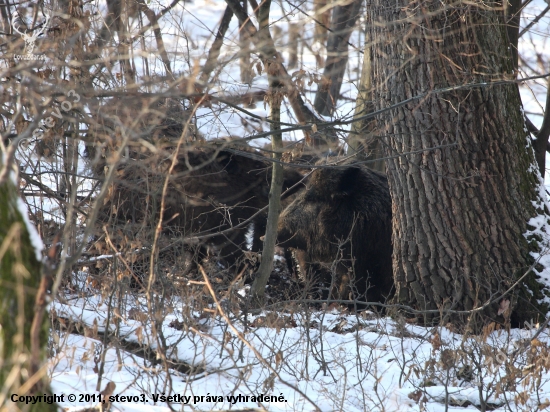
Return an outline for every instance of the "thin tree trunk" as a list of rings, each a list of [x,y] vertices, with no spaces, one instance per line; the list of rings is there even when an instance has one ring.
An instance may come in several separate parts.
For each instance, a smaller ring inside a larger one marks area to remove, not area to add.
[[[331,10],[329,6],[331,0],[314,0],[314,17],[316,21],[315,25],[314,34],[314,41],[319,43],[325,45],[327,41],[327,36],[328,28],[330,24]]]
[[[511,78],[514,70],[513,57],[509,51],[503,10],[478,3],[451,3],[427,0],[413,8],[408,1],[399,0],[390,4],[382,0],[376,0],[368,9],[370,20],[369,35],[375,42],[373,47],[372,74],[376,109],[385,108],[422,93],[434,91],[423,99],[397,108],[377,119],[384,128],[388,156],[456,142],[454,146],[386,160],[393,202],[394,277],[396,282],[396,301],[417,309],[440,311],[425,314],[425,321],[452,320],[460,324],[470,322],[473,329],[480,327],[479,320],[505,322],[512,311],[514,321],[536,319],[540,307],[536,300],[542,298],[541,287],[532,271],[509,295],[501,296],[533,264],[528,241],[524,236],[529,219],[537,214],[532,201],[538,201],[538,177],[531,167],[534,163],[533,150],[528,146],[519,94],[516,85],[483,86],[436,93],[441,88]],[[478,315],[447,312],[443,310],[470,310],[487,305]]]
[[[128,36],[124,10],[125,9],[124,4],[121,0],[106,0],[108,11],[105,22],[107,28],[118,34],[117,51],[119,56],[124,56],[119,61],[121,68],[121,72],[128,85],[135,83],[135,74],[131,67],[129,57],[129,48],[127,40]],[[73,7],[69,7],[69,12],[73,17],[82,12]],[[106,32],[100,35],[104,40],[113,36]]]
[[[331,0],[314,0],[314,14],[313,18],[315,23],[313,43],[311,46],[311,50],[315,57],[318,69],[325,67],[325,58],[327,41],[328,31],[330,27],[331,15],[332,9]]]
[[[327,58],[324,73],[315,98],[314,106],[318,113],[327,116],[331,116],[334,112],[335,107],[338,100],[345,70],[348,60],[348,43],[359,13],[362,4],[362,0],[354,0],[352,3],[335,7],[332,14],[331,30],[328,36],[327,45]]]
[[[522,1],[520,0],[509,0],[503,3],[505,8],[507,28],[508,41],[510,49],[512,61],[516,71],[518,68],[518,50],[519,32]]]
[[[288,44],[288,54],[289,52],[288,68],[291,69],[297,67],[298,63],[298,49],[300,34],[300,28],[301,28],[298,24],[294,23],[289,23],[289,31],[288,35],[289,39]]]
[[[0,26],[2,30],[5,34],[11,34],[13,29],[10,23],[11,21],[11,16],[7,15],[10,11],[10,4],[9,0],[0,0],[0,14],[1,24]]]
[[[251,289],[251,295],[254,303],[261,305],[264,301],[266,284],[273,269],[274,256],[279,215],[281,211],[281,196],[283,181],[283,169],[280,163],[274,162],[269,198],[269,204],[268,215],[260,266]],[[271,130],[275,132],[272,136],[272,148],[274,152],[272,155],[276,161],[280,161],[281,156],[283,149],[282,134],[276,130],[280,130],[280,111],[282,95],[271,96],[270,103],[270,119],[277,123],[271,123]]]
[[[282,58],[276,49],[273,40],[270,36],[259,35],[259,33],[244,10],[238,0],[226,0],[226,2],[238,18],[241,23],[241,30],[246,30],[249,34],[253,42],[268,73],[272,72],[277,74],[280,87],[285,89],[285,93],[298,120],[301,124],[313,124],[318,125],[318,132],[312,133],[305,131],[307,143],[315,147],[336,145],[339,141],[335,130],[333,126],[323,127],[324,121],[317,116],[305,103],[282,62]],[[251,0],[251,4],[256,10],[255,1]]]
[[[239,34],[240,54],[240,70],[241,82],[247,84],[251,84],[252,80],[252,75],[250,63],[250,38],[248,32],[245,30],[240,30]],[[243,0],[242,6],[245,13],[247,13],[247,0]]]
[[[200,81],[204,83],[208,82],[211,73],[216,67],[222,44],[233,15],[231,8],[228,5],[225,10],[219,27],[214,40],[211,47],[206,61],[203,67],[200,77]]]
[[[283,180],[283,169],[281,163],[277,161],[281,159],[283,146],[280,122],[280,109],[283,96],[283,84],[280,80],[280,74],[277,70],[278,65],[268,60],[266,64],[270,89],[268,93],[268,98],[270,106],[270,127],[273,132],[272,139],[273,158],[276,160],[273,164],[273,170],[269,198],[268,216],[267,220],[265,237],[260,266],[254,282],[251,289],[251,296],[254,304],[260,305],[264,302],[265,288],[273,267],[278,220],[281,209],[281,195]],[[259,8],[258,17],[260,26],[259,37],[266,39],[271,37],[269,30],[269,15],[271,0],[264,0]]]
[[[148,7],[144,0],[138,0],[139,10],[145,14],[153,28],[154,35],[156,40],[158,51],[164,64],[166,70],[169,75],[173,75],[172,72],[169,58],[168,57],[162,36],[162,33],[159,25],[157,16],[153,10]]]
[[[512,62],[516,76],[518,72],[518,51],[519,33],[522,4],[522,0],[509,0],[504,3],[506,17],[508,42],[510,49]],[[548,145],[548,140],[550,136],[550,78],[548,81],[547,96],[545,108],[545,114],[541,128],[535,135],[536,139],[533,143],[533,147],[535,152],[535,156],[542,178],[544,179],[546,167],[546,153]]]
[[[378,135],[380,134],[376,129],[376,119],[359,119],[358,118],[374,111],[371,76],[372,75],[371,60],[371,44],[366,37],[363,58],[363,62],[354,115],[354,119],[357,119],[352,125],[348,140],[348,154],[356,154],[358,159],[374,161],[366,164],[369,168],[385,173],[385,163],[382,159],[384,155],[383,149]]]

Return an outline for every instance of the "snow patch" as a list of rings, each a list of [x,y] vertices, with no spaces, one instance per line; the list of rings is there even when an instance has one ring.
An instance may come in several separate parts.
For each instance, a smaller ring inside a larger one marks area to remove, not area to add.
[[[524,233],[524,237],[531,242],[536,241],[538,244],[539,252],[529,252],[537,263],[543,266],[543,270],[537,272],[540,277],[538,281],[544,285],[550,291],[550,216],[546,213],[550,213],[550,206],[547,197],[543,179],[537,166],[531,164],[527,172],[535,175],[538,181],[537,187],[538,195],[536,200],[532,201],[532,205],[540,214],[533,217],[528,221],[528,225],[534,229],[528,230]],[[529,134],[526,134],[527,146],[527,150],[531,150],[534,160],[534,153]],[[550,304],[550,297],[546,296],[539,302]]]
[[[28,216],[28,212],[27,207],[23,201],[17,193],[16,206],[25,224],[27,231],[29,235],[30,241],[34,249],[36,258],[38,262],[42,262],[42,252],[44,248],[43,242],[35,226],[30,220]],[[10,171],[10,178],[16,188],[19,186],[19,182],[18,177],[16,171]],[[5,164],[5,156],[3,156],[3,164]]]
[[[42,240],[38,233],[37,229],[34,225],[30,220],[28,216],[27,208],[25,204],[22,199],[18,197],[17,200],[17,206],[20,213],[24,221],[29,235],[30,241],[35,251],[36,258],[40,263],[42,260],[42,252],[44,248],[44,245]]]

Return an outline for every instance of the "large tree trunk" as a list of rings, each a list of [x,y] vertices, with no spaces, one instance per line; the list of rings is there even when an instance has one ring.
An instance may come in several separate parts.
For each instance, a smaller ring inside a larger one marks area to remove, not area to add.
[[[539,183],[531,146],[526,147],[528,140],[517,86],[513,84],[468,87],[442,92],[442,88],[514,78],[513,55],[509,52],[504,13],[496,3],[458,3],[423,0],[421,4],[400,0],[390,3],[384,0],[375,0],[367,10],[372,24],[368,29],[374,44],[372,51],[372,78],[376,109],[382,109],[424,93],[428,95],[380,115],[377,120],[384,129],[388,156],[414,151],[420,152],[386,160],[393,203],[394,276],[396,281],[396,301],[417,309],[434,311],[424,315],[427,322],[451,320],[478,329],[479,319],[505,322],[511,310],[512,320],[521,321],[537,317],[537,299],[542,298],[541,287],[532,271],[511,294],[502,295],[533,263],[528,242],[524,236],[529,219],[538,213],[532,202],[539,201],[537,187]],[[489,302],[486,307],[474,315],[443,310],[464,311],[481,307]],[[427,151],[422,150],[452,143],[456,146]]]

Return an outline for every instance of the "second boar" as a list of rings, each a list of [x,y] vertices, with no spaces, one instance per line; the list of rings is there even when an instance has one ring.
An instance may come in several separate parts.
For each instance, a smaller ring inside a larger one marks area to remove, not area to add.
[[[335,277],[331,297],[335,299],[353,299],[383,302],[389,295],[393,286],[392,265],[392,226],[391,199],[386,176],[362,166],[343,165],[318,168],[312,173],[306,183],[306,187],[282,213],[279,220],[278,233],[278,241],[281,246],[299,250],[301,258],[299,262],[303,276],[309,276],[308,267],[318,263],[331,266]]]

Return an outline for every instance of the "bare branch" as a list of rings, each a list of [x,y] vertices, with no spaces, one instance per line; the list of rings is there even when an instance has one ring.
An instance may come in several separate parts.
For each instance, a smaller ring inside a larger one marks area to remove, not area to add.
[[[321,124],[325,122],[307,106],[305,104],[299,92],[283,64],[281,56],[276,49],[273,41],[270,36],[264,35],[256,29],[240,3],[236,0],[226,0],[226,2],[238,18],[240,22],[244,22],[241,28],[247,30],[259,53],[266,70],[272,70],[277,73],[279,81],[284,85],[286,94],[298,120],[302,124],[312,123],[313,124]],[[323,135],[319,137],[321,141],[330,142],[337,142],[337,137],[335,132],[330,126],[323,131]],[[310,136],[306,132],[306,139],[310,140]],[[275,66],[273,69],[270,68],[271,64]]]

